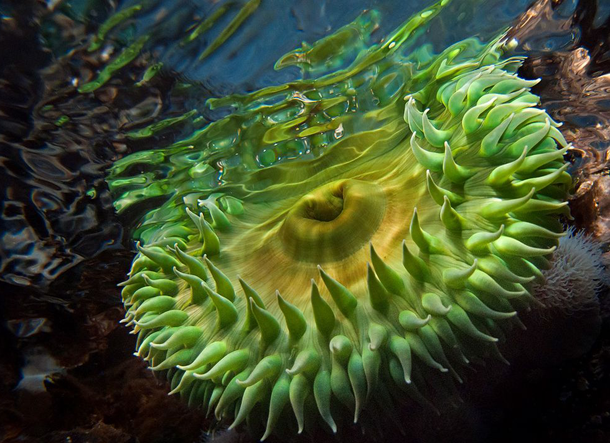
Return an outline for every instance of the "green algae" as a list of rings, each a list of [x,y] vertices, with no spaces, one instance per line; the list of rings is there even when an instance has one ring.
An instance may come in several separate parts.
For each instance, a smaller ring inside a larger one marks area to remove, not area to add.
[[[61,127],[71,120],[70,119],[67,115],[63,115],[59,117],[54,123],[57,127]]]
[[[160,73],[163,68],[164,64],[160,62],[159,63],[155,63],[148,67],[145,71],[143,75],[141,80],[137,83],[136,82],[136,86],[141,86],[150,81],[154,78]]]
[[[136,139],[140,139],[150,137],[166,129],[189,120],[197,114],[197,110],[192,110],[180,116],[165,119],[154,123],[144,128],[134,131],[130,132],[125,135],[128,138],[138,140]]]
[[[291,66],[298,66],[304,73],[315,75],[320,72],[335,69],[341,66],[346,58],[354,54],[358,54],[366,48],[371,35],[379,26],[379,13],[375,10],[368,10],[363,13],[352,22],[339,29],[329,36],[318,41],[313,46],[303,41],[302,48],[290,52],[281,57],[273,67],[278,70]]]
[[[227,2],[216,9],[187,35],[180,42],[181,47],[198,44],[198,39],[213,29],[219,20],[233,9],[237,9],[237,13],[202,52],[199,58],[201,62],[213,53],[232,37],[235,33],[259,7],[261,0],[250,0],[242,5],[235,2]],[[122,69],[127,66],[160,37],[148,33],[135,38],[131,34],[121,39],[128,41],[127,45],[111,62],[106,64],[94,79],[82,85],[77,89],[81,93],[89,93],[95,91],[105,84]],[[98,51],[111,36],[114,30],[120,30],[121,26],[139,14],[150,9],[155,3],[151,1],[144,1],[114,13],[105,21],[100,26],[88,47],[88,52]],[[136,85],[141,86],[153,79],[163,69],[163,63],[154,63],[146,69],[141,79]],[[193,85],[184,85],[188,87]]]
[[[126,8],[110,16],[99,28],[94,39],[89,46],[88,51],[93,52],[99,49],[103,45],[107,35],[111,30],[131,18],[143,9],[143,4],[137,4]]]
[[[116,57],[102,69],[95,79],[80,86],[77,90],[81,93],[88,93],[93,92],[98,89],[109,81],[115,73],[122,69],[139,56],[145,44],[150,38],[148,35],[143,35],[138,38],[126,48],[122,50],[120,54]]]
[[[203,60],[209,56],[228,40],[239,28],[259,7],[261,0],[249,0],[238,12],[228,25],[221,32],[216,39],[212,41],[201,54],[198,60]],[[197,38],[203,31],[207,30],[212,23],[214,21],[221,16],[220,11],[225,12],[221,7],[218,11],[219,15],[213,14],[210,18],[210,22],[208,26],[207,20],[201,24],[201,29],[196,29],[189,38],[191,42],[193,38]]]

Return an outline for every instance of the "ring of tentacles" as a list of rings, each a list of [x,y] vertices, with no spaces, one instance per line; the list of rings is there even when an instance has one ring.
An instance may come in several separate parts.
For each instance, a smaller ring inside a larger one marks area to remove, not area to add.
[[[530,285],[541,278],[562,231],[558,215],[568,215],[565,197],[570,181],[563,158],[566,142],[529,88],[536,83],[516,76],[521,58],[501,58],[507,44],[497,40],[485,46],[471,39],[453,46],[436,56],[422,54],[397,60],[392,43],[407,26],[350,71],[230,98],[237,111],[167,150],[137,154],[115,164],[109,182],[116,193],[127,183],[132,187],[119,200],[118,206],[150,195],[174,192],[166,205],[150,213],[137,230],[138,252],[122,293],[129,323],[138,334],[137,354],[147,359],[153,370],[167,371],[173,392],[237,426],[250,417],[262,422],[266,439],[279,426],[327,426],[335,432],[340,419],[354,421],[375,405],[407,402],[428,403],[427,390],[461,382],[467,367],[485,356],[502,358],[497,343],[511,327],[520,324],[516,313],[535,302]],[[141,174],[131,181],[126,178],[134,161],[160,171],[162,165],[173,164],[169,177]],[[279,161],[290,149],[298,151],[290,161]],[[232,163],[238,172],[230,181]],[[212,166],[224,162],[222,171]],[[283,100],[267,100],[280,94]]]

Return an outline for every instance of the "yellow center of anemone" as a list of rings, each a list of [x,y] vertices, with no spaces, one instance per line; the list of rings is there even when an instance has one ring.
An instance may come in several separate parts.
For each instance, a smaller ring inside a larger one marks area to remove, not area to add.
[[[320,264],[336,262],[346,258],[367,244],[380,225],[385,213],[386,198],[382,187],[373,183],[356,180],[340,180],[325,185],[302,197],[289,211],[278,232],[282,244],[287,254],[297,260]]]

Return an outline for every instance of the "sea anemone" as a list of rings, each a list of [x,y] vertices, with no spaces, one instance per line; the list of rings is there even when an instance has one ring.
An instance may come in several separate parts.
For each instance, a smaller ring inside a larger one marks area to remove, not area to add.
[[[173,392],[237,426],[246,421],[264,424],[263,440],[279,428],[301,432],[321,424],[335,431],[347,420],[354,421],[377,406],[415,402],[430,408],[431,391],[451,391],[472,361],[491,356],[503,359],[497,344],[514,325],[521,326],[516,312],[535,303],[532,286],[541,281],[563,230],[557,216],[569,214],[565,198],[571,181],[563,158],[567,143],[530,89],[535,83],[516,76],[521,57],[502,58],[513,45],[500,37],[485,45],[474,39],[463,40],[434,56],[427,46],[409,51],[413,34],[445,5],[444,0],[410,19],[381,43],[360,54],[348,68],[311,80],[301,80],[241,95],[208,101],[212,108],[227,108],[230,114],[165,149],[135,153],[115,163],[108,179],[119,213],[149,208],[134,234],[139,249],[122,291],[127,321],[138,335],[137,354],[149,361],[153,370],[167,372]]]
[[[552,268],[542,271],[545,278],[544,284],[535,286],[534,293],[539,301],[547,308],[558,309],[570,314],[596,307],[599,303],[598,294],[604,284],[608,284],[608,278],[602,262],[602,250],[601,245],[583,231],[576,231],[572,226],[565,231],[567,235],[561,238],[557,250],[553,253]]]
[[[560,239],[558,247],[554,252],[550,268],[543,270],[544,281],[539,281],[532,286],[532,293],[539,304],[527,314],[528,318],[523,320],[528,324],[528,349],[526,354],[531,361],[538,365],[551,366],[572,358],[577,358],[590,350],[598,337],[601,330],[603,313],[599,297],[603,294],[603,288],[608,285],[608,274],[603,264],[602,255],[602,244],[583,231],[576,231],[574,227],[569,227],[566,231],[566,235]]]

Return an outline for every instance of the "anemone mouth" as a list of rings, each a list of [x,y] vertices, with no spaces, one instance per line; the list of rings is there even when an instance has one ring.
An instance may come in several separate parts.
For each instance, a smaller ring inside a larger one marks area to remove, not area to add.
[[[298,84],[287,101],[265,107],[260,104],[278,92],[274,89],[234,98],[241,113],[233,118],[268,145],[257,154],[246,134],[224,135],[236,125],[230,116],[198,135],[205,152],[214,136],[245,140],[226,152],[226,159],[239,156],[241,166],[224,168],[222,174],[197,162],[189,139],[158,156],[143,154],[114,165],[116,187],[130,182],[120,174],[136,161],[177,165],[167,179],[177,191],[174,197],[148,215],[135,235],[143,241],[123,290],[128,322],[138,333],[138,352],[157,370],[168,370],[174,392],[222,417],[233,416],[235,427],[254,414],[265,424],[265,438],[283,423],[282,416],[300,433],[312,421],[336,431],[338,420],[357,421],[369,406],[402,403],[405,397],[427,408],[434,389],[452,391],[453,381],[460,382],[472,360],[490,355],[502,359],[497,343],[515,326],[521,326],[515,312],[533,303],[532,282],[540,279],[561,234],[558,214],[568,214],[564,199],[571,179],[563,161],[566,142],[529,89],[533,84],[514,75],[521,59],[499,60],[505,47],[497,40],[485,46],[466,40],[419,64],[409,65],[388,55],[392,46],[383,46],[365,76],[359,71],[337,79]],[[319,152],[299,161],[257,166],[255,161],[278,156],[269,149],[288,149],[318,146]],[[119,200],[127,206],[141,195],[155,195],[157,182],[124,193]],[[303,100],[289,119],[285,109],[307,95],[319,98]],[[298,127],[300,132],[289,140],[275,140]]]
[[[382,188],[378,184],[355,180],[340,180],[325,185],[302,197],[288,213],[278,233],[286,252],[295,259],[313,263],[327,263],[341,260],[349,256],[367,244],[381,223],[385,212],[385,196]]]

